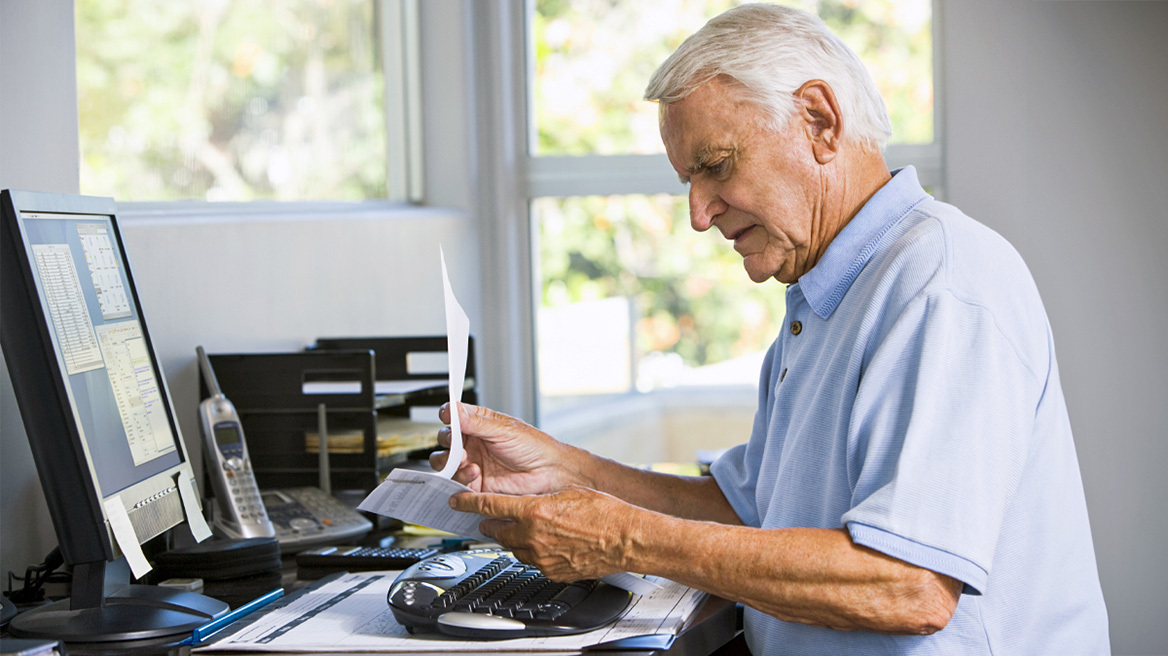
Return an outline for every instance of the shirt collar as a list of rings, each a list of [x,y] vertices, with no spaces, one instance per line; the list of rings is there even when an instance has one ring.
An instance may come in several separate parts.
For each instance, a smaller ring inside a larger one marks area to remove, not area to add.
[[[919,203],[931,197],[921,187],[914,167],[908,166],[892,172],[892,178],[868,201],[831,242],[823,256],[812,269],[799,278],[798,284],[812,310],[825,321],[834,311],[862,269],[875,252],[881,237]]]

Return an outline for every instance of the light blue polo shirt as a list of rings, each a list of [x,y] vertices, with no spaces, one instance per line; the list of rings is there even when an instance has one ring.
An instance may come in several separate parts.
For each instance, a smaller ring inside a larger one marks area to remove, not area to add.
[[[746,633],[753,654],[1108,654],[1108,621],[1099,582],[1080,474],[1046,314],[1033,279],[1018,253],[998,234],[924,193],[912,167],[899,170],[843,229],[814,268],[787,289],[785,326],[766,357],[760,379],[759,405],[750,442],[731,449],[712,465],[712,474],[741,519],[751,526],[847,528],[856,543],[961,580],[966,587],[951,623],[933,636],[894,636],[838,631],[784,622],[747,608]]]

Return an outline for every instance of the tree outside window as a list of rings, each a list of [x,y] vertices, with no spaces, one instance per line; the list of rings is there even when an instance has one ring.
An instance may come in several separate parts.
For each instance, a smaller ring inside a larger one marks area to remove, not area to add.
[[[82,191],[129,201],[192,199],[227,201],[274,200],[359,200],[386,197],[386,121],[374,0],[246,0],[191,2],[155,0],[78,0],[75,6]]]

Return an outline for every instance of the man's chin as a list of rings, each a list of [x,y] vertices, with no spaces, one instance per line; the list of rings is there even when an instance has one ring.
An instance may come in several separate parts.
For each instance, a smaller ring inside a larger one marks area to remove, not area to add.
[[[752,281],[756,283],[763,283],[773,278],[777,275],[775,272],[750,266],[746,260],[744,260],[744,269]]]

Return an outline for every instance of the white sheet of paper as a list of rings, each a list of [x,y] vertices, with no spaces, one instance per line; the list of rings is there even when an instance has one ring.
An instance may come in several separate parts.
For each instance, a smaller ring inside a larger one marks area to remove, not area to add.
[[[634,636],[658,634],[677,634],[705,597],[703,593],[666,579],[657,579],[661,586],[651,594],[634,597],[622,617],[611,625],[584,634],[537,638],[479,641],[454,639],[437,634],[410,634],[394,618],[385,601],[389,588],[398,573],[365,572],[344,575],[270,610],[264,610],[240,621],[238,629],[230,629],[214,643],[195,648],[194,652],[209,651],[297,652],[310,653],[348,652],[413,653],[502,652],[513,653],[530,652],[577,653],[584,647]]]
[[[443,250],[440,246],[440,257],[444,291],[448,345],[447,349],[450,405],[451,446],[447,462],[440,474],[446,478],[452,478],[461,463],[463,452],[463,441],[457,404],[461,397],[464,386],[469,344],[469,319],[455,297],[450,282]]]
[[[109,520],[111,529],[121,551],[126,558],[135,579],[140,579],[152,569],[142,550],[126,510],[118,496],[108,498],[104,502],[105,511]]]
[[[194,490],[190,479],[181,472],[178,476],[178,485],[180,496],[189,527],[196,542],[201,542],[211,536],[212,532],[205,520],[197,502],[198,496]]]
[[[392,470],[385,480],[358,505],[358,509],[484,541],[491,541],[478,531],[478,525],[485,517],[478,514],[455,511],[449,507],[449,497],[457,492],[470,491],[468,487],[434,472],[410,470],[398,467]]]
[[[380,380],[374,382],[374,395],[405,394],[440,387],[441,380],[413,380]],[[360,381],[311,381],[303,383],[301,389],[303,394],[307,395],[326,394],[360,394],[362,385]]]
[[[628,572],[617,572],[601,577],[601,580],[609,584],[634,593],[642,595],[648,595],[660,588],[660,585],[651,580],[636,575]]]

